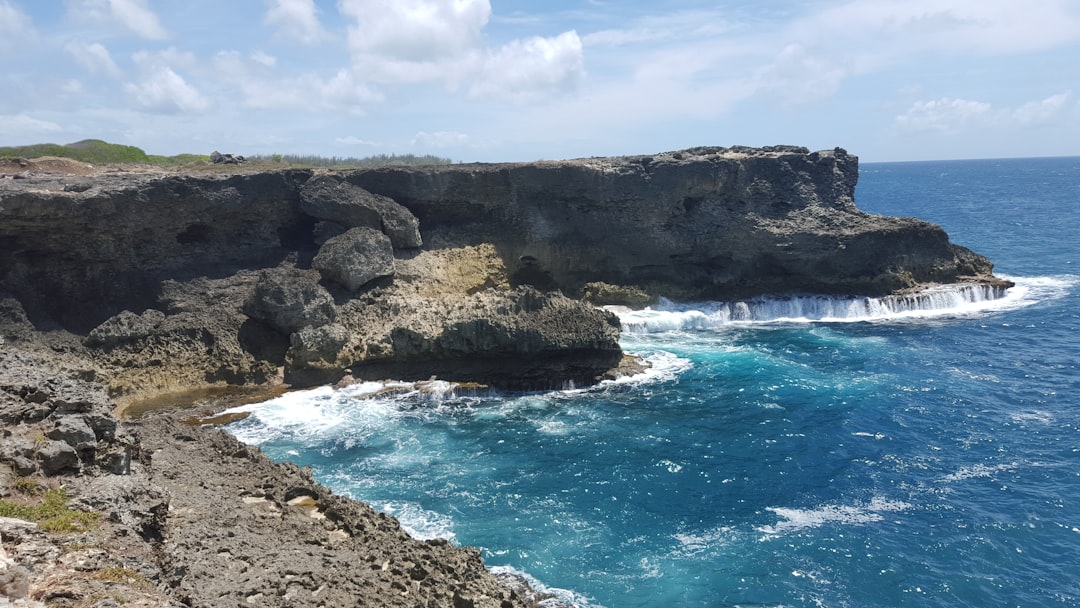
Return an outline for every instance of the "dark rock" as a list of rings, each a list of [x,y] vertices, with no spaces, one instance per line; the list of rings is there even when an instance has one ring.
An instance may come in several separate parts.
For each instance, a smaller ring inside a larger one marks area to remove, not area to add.
[[[266,322],[283,333],[290,334],[304,327],[324,325],[333,321],[337,315],[332,296],[318,283],[319,277],[317,272],[283,268],[261,271],[253,294],[244,307],[244,312],[252,317]]]
[[[0,345],[5,341],[26,341],[33,335],[34,327],[28,318],[22,305],[17,299],[0,293]]]
[[[164,281],[188,281],[200,276],[212,281],[245,269],[273,267],[298,249],[314,249],[311,233],[314,221],[299,210],[299,187],[312,173],[304,169],[262,173],[190,175],[139,173],[94,176],[95,187],[83,192],[63,192],[64,178],[54,177],[38,185],[4,182],[0,187],[0,288],[18,300],[36,325],[52,323],[84,333],[124,310],[139,311],[156,307]]]
[[[407,209],[390,198],[373,194],[359,187],[330,175],[321,175],[312,178],[300,188],[301,206],[304,212],[316,218],[337,223],[347,228],[362,227],[374,228],[389,236],[394,248],[415,248],[423,245],[417,218]]]
[[[39,464],[43,473],[47,476],[51,476],[66,473],[73,473],[78,472],[80,461],[78,454],[75,448],[64,441],[56,440],[45,440],[38,443],[36,450],[35,457]]]
[[[48,438],[66,443],[77,450],[81,450],[95,447],[97,436],[83,418],[74,416],[67,416],[58,419],[53,427],[45,433]]]
[[[314,362],[331,362],[336,361],[338,355],[350,337],[347,329],[337,323],[318,327],[306,327],[291,335],[291,346],[288,352],[290,359],[296,364],[302,363],[309,365]]]
[[[392,276],[394,272],[394,264],[393,249],[389,237],[374,229],[363,227],[356,227],[325,242],[312,262],[312,266],[320,271],[325,279],[337,283],[354,292],[358,290],[376,278]]]
[[[326,241],[347,231],[346,227],[335,222],[327,221],[320,221],[314,226],[313,235],[315,244],[321,247]]]
[[[210,155],[210,159],[213,164],[242,164],[246,162],[246,158],[241,155],[236,155],[229,153],[223,154],[215,150]]]
[[[639,288],[649,294],[681,299],[729,299],[795,292],[879,295],[929,282],[951,282],[973,277],[987,280],[993,267],[988,260],[950,243],[942,228],[916,219],[873,216],[857,210],[854,203],[859,160],[840,149],[810,153],[802,147],[776,146],[764,148],[699,148],[645,157],[597,158],[537,163],[451,165],[419,168],[389,167],[356,171],[347,175],[350,182],[407,206],[420,219],[426,241],[444,246],[493,243],[509,267],[521,273],[516,282],[580,293],[585,284],[596,282]]]
[[[167,316],[161,311],[151,309],[145,311],[140,315],[126,310],[108,319],[90,332],[86,340],[87,345],[111,348],[123,343],[136,341],[152,334]]]
[[[354,329],[350,345],[340,355],[338,369],[349,368],[357,379],[396,378],[421,381],[431,376],[510,389],[537,390],[560,388],[571,383],[581,386],[595,383],[600,375],[618,366],[623,354],[618,344],[619,322],[613,314],[555,292],[543,293],[527,286],[508,291],[488,290],[462,298],[446,300],[401,296],[370,306],[347,305],[341,310],[342,321]]]

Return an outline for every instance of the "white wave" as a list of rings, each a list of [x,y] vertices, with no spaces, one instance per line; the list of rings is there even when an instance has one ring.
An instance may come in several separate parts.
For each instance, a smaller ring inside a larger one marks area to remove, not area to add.
[[[454,521],[450,516],[426,509],[416,503],[404,501],[393,501],[383,503],[375,506],[381,511],[396,518],[402,527],[409,535],[418,540],[443,539],[452,542],[456,542],[456,535],[453,531]]]
[[[941,477],[939,481],[944,482],[953,482],[979,478],[988,478],[992,477],[997,473],[1017,470],[1016,469],[1020,466],[1016,463],[1004,463],[991,466],[983,464],[977,464],[970,466],[960,468],[956,472]]]
[[[1015,286],[1007,289],[978,283],[969,283],[933,286],[913,293],[874,297],[848,297],[817,295],[765,298],[734,302],[708,302],[681,304],[662,299],[658,306],[635,311],[622,307],[609,307],[619,317],[624,332],[631,334],[657,333],[681,330],[717,329],[724,326],[781,323],[894,321],[907,319],[963,317],[1019,308],[1039,302],[1063,297],[1078,281],[1078,277],[1069,275],[1042,277],[1001,277],[1014,282]]]
[[[640,357],[648,364],[648,368],[637,374],[604,381],[599,384],[598,388],[621,385],[636,385],[658,383],[673,380],[687,370],[693,367],[691,360],[666,351],[637,351],[631,346],[626,350],[630,353]]]
[[[812,509],[796,509],[771,507],[766,509],[781,518],[775,525],[757,526],[755,530],[764,534],[768,537],[818,527],[829,524],[863,524],[876,522],[884,519],[883,513],[904,511],[911,508],[911,504],[901,501],[893,501],[876,497],[864,505],[825,505]]]
[[[685,556],[694,556],[718,545],[723,545],[733,540],[734,532],[732,528],[727,526],[723,526],[696,534],[688,533],[678,533],[673,536],[680,543],[680,549],[679,554]]]
[[[570,590],[552,587],[546,585],[525,571],[509,566],[493,566],[488,568],[495,575],[505,575],[522,579],[535,591],[542,595],[550,595],[556,598],[555,602],[542,600],[537,604],[541,608],[554,608],[568,605],[577,608],[603,608],[602,605],[594,603],[587,597]]]
[[[289,392],[264,402],[245,405],[227,409],[222,414],[248,413],[249,417],[241,423],[230,425],[229,431],[242,442],[257,445],[275,438],[284,433],[305,436],[322,434],[344,422],[346,418],[343,413],[334,403],[335,391],[330,387],[320,387],[315,389]]]

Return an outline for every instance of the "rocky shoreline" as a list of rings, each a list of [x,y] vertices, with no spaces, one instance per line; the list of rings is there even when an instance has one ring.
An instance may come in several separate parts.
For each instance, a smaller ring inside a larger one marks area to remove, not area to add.
[[[554,606],[519,580],[491,575],[475,550],[408,538],[394,519],[321,488],[306,470],[272,461],[213,427],[187,423],[193,412],[168,411],[122,420],[115,413],[247,386],[265,390],[368,379],[425,380],[432,377],[512,390],[542,390],[634,373],[642,366],[619,349],[619,320],[595,304],[645,305],[657,298],[728,298],[800,292],[876,295],[909,291],[928,284],[973,281],[1002,286],[988,260],[950,242],[941,228],[918,220],[868,215],[853,205],[858,160],[845,152],[779,148],[703,148],[650,156],[499,165],[460,165],[339,172],[300,170],[173,173],[128,167],[96,168],[55,159],[0,162],[0,499],[0,579],[0,605],[100,606]],[[88,523],[58,532],[31,517],[49,496],[63,502],[62,513],[87,513]]]

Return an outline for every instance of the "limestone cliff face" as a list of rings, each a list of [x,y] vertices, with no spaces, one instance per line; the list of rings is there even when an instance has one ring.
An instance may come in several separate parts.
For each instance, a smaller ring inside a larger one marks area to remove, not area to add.
[[[395,199],[419,217],[426,241],[447,244],[494,243],[518,281],[575,293],[590,281],[637,286],[655,294],[684,299],[720,299],[800,292],[878,295],[930,282],[946,282],[991,274],[990,261],[951,244],[941,227],[914,219],[872,216],[855,208],[854,191],[858,176],[858,159],[840,149],[811,153],[800,147],[761,148],[703,148],[649,156],[529,163],[381,169],[353,172],[346,179],[368,190]]]
[[[86,177],[46,176],[0,182],[0,286],[17,296],[33,319],[50,318],[68,327],[86,331],[122,309],[141,310],[154,306],[161,293],[160,281],[229,276],[240,269],[273,266],[295,252],[310,247],[314,219],[299,210],[299,187],[311,177],[311,171],[283,171],[234,175],[174,175],[112,174]]]
[[[109,171],[80,176],[28,175],[23,179],[0,179],[0,338],[32,335],[32,329],[66,328],[87,349],[78,365],[107,383],[115,395],[191,387],[202,384],[264,382],[282,370],[288,383],[332,383],[349,371],[357,378],[425,379],[431,375],[516,388],[540,388],[592,381],[622,363],[615,318],[563,295],[642,302],[659,295],[677,299],[724,299],[801,292],[879,295],[937,281],[992,280],[990,261],[950,242],[941,227],[914,219],[871,216],[854,207],[858,160],[841,149],[813,153],[801,148],[702,148],[650,156],[527,163],[394,168],[339,173],[298,170],[194,174]]]

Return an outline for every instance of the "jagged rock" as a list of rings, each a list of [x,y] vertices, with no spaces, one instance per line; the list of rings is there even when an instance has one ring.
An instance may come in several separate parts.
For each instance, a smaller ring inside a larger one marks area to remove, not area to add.
[[[246,162],[245,156],[228,153],[223,154],[215,150],[210,155],[210,159],[213,164],[242,164]]]
[[[460,164],[432,167],[386,167],[350,172],[348,181],[404,204],[422,220],[426,239],[443,247],[493,243],[509,266],[514,282],[579,293],[586,283],[599,282],[639,288],[648,293],[677,299],[720,300],[796,292],[879,295],[929,282],[953,282],[968,277],[990,278],[991,263],[950,242],[941,227],[916,219],[875,216],[859,211],[854,204],[859,159],[841,149],[812,152],[800,147],[777,146],[765,148],[700,148],[649,156],[583,159],[532,163]]]
[[[297,370],[323,369],[330,370],[338,370],[338,355],[349,339],[349,331],[340,324],[330,324],[319,327],[306,327],[292,334],[290,338],[291,344],[287,354],[287,366],[290,378],[295,378]]]
[[[87,345],[111,348],[123,343],[135,341],[150,336],[167,316],[161,311],[151,309],[145,311],[140,315],[126,310],[108,319],[90,332],[86,340]]]
[[[6,340],[13,341],[24,341],[30,339],[34,331],[34,327],[29,320],[21,303],[15,298],[0,293],[0,345]]]
[[[44,434],[48,438],[66,443],[79,451],[95,447],[97,438],[95,433],[83,418],[74,416],[67,416],[57,420],[52,428]]]
[[[337,371],[348,367],[357,379],[397,378],[418,380],[432,376],[513,389],[555,389],[571,382],[580,385],[594,384],[598,376],[619,365],[623,353],[618,346],[619,320],[611,313],[554,292],[544,293],[525,286],[510,290],[488,290],[466,296],[430,298],[406,293],[386,296],[375,305],[354,300],[341,308],[338,321],[349,328],[349,342],[339,353]]]
[[[656,303],[657,299],[640,288],[611,285],[603,282],[594,282],[585,284],[582,294],[582,299],[593,304],[601,306],[612,305],[626,306],[634,308],[642,308]]]
[[[374,229],[365,227],[356,227],[325,242],[312,262],[312,266],[320,271],[324,278],[339,284],[354,292],[377,278],[392,276],[395,272],[393,250],[389,237]]]
[[[313,235],[315,244],[321,247],[326,241],[347,231],[347,227],[335,222],[329,221],[321,221],[315,224],[313,231]]]
[[[376,195],[350,183],[328,175],[321,175],[312,178],[300,188],[301,207],[305,213],[319,219],[334,222],[347,228],[362,227],[374,228],[389,236],[394,248],[416,248],[422,245],[418,220],[409,210],[388,197]]]
[[[73,473],[78,471],[80,460],[76,449],[64,441],[56,440],[39,441],[36,447],[35,457],[40,466],[43,473],[47,476],[57,475],[63,473]]]
[[[263,320],[286,335],[306,327],[324,325],[333,321],[336,316],[333,298],[318,282],[318,273],[293,269],[280,268],[261,272],[253,294],[244,307],[244,312],[253,318]]]
[[[310,235],[314,222],[299,209],[299,186],[313,174],[310,170],[289,170],[257,173],[188,175],[143,173],[94,175],[95,187],[83,192],[63,192],[70,179],[53,175],[26,185],[5,179],[0,188],[0,288],[19,300],[34,324],[56,324],[83,334],[124,310],[167,309],[158,305],[165,281],[189,281],[194,278],[219,279],[246,269],[276,267],[290,252],[313,247]]]
[[[29,591],[30,581],[30,573],[26,568],[20,565],[8,556],[2,545],[0,545],[0,597],[9,600],[18,600],[26,597]]]

